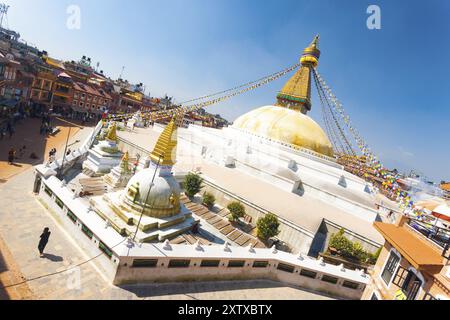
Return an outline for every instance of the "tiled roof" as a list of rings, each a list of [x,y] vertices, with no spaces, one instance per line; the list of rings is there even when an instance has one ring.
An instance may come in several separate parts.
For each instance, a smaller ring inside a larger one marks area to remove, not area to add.
[[[91,95],[94,95],[103,97],[107,99],[112,99],[110,95],[106,92],[103,89],[99,88],[98,89],[92,86],[78,82],[75,82],[74,85],[74,89],[78,91],[85,92]]]

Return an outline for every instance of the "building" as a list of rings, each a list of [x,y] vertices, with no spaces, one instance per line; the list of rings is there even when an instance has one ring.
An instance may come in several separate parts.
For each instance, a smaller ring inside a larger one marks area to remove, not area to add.
[[[442,182],[440,185],[440,187],[443,192],[443,197],[448,200],[450,200],[450,182]]]
[[[53,84],[52,89],[52,96],[51,105],[54,112],[60,114],[66,115],[71,113],[71,109],[73,102],[74,89],[73,88],[73,82],[72,78],[68,74],[64,72],[60,72],[56,78]]]
[[[80,61],[68,61],[64,63],[65,71],[68,74],[72,77],[74,81],[83,83],[87,83],[89,78],[91,78],[92,74],[94,73],[94,69],[91,66],[91,59],[86,57],[87,56],[83,56]]]
[[[36,63],[33,67],[35,75],[32,85],[30,98],[32,103],[35,108],[42,110],[49,110],[51,105],[52,97],[52,93],[53,83],[56,81],[57,77],[54,73],[52,68],[46,64],[42,63]]]
[[[120,113],[133,113],[142,109],[144,97],[143,88],[142,84],[137,85],[133,85],[128,82],[121,79],[114,82],[113,101],[113,109]]]
[[[77,117],[81,117],[85,115],[88,115],[97,119],[100,119],[101,115],[105,112],[111,107],[112,101],[112,97],[103,89],[99,87],[78,82],[74,82],[73,87],[73,92],[72,109]]]
[[[426,236],[419,232],[421,222],[402,215],[396,225],[377,222],[373,226],[385,237],[385,242],[376,265],[371,273],[371,282],[366,288],[362,298],[374,300],[446,300],[450,299],[450,262],[449,240],[450,230],[439,230],[447,235],[446,240]]]
[[[20,62],[16,61],[13,55],[8,53],[4,55],[0,53],[0,96],[6,99],[11,99],[16,100],[16,97],[20,96],[20,93],[16,87],[16,82],[18,70],[20,69]]]

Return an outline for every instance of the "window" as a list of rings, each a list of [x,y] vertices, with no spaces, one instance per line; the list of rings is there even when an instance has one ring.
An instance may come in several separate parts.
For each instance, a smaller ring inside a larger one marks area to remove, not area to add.
[[[268,261],[255,261],[253,264],[253,268],[266,268],[268,265]]]
[[[419,290],[422,285],[422,280],[418,277],[414,271],[406,269],[400,266],[397,271],[393,280],[392,283],[398,286],[405,295],[407,300],[414,300],[416,297]]]
[[[277,269],[285,272],[293,273],[295,268],[296,267],[287,264],[279,263],[277,267]]]
[[[155,268],[157,265],[158,260],[156,259],[134,259],[132,265],[133,268]]]
[[[218,267],[220,263],[220,260],[203,260],[202,259],[200,267],[201,266],[202,267]]]
[[[111,258],[112,256],[112,252],[110,248],[109,250],[109,246],[108,248],[104,243],[100,241],[99,244],[99,249],[103,252],[109,257]]]
[[[39,87],[39,88],[41,87],[41,83],[42,83],[41,79],[35,79],[34,82],[33,87]]]
[[[74,106],[77,106],[78,105],[78,101],[76,100],[74,100],[73,103]]]
[[[190,264],[190,260],[170,260],[169,263],[168,267],[171,268],[188,268]]]
[[[83,224],[82,225],[82,232],[90,239],[92,239],[93,235],[93,233],[88,227]]]
[[[55,197],[55,201],[59,208],[60,206],[61,210],[64,206],[63,202],[57,197]]]
[[[338,280],[338,278],[327,275],[323,275],[321,280],[325,282],[332,283],[332,284],[336,284]]]
[[[85,99],[85,95],[83,92],[81,95],[81,99],[84,100]]]
[[[243,260],[230,260],[228,264],[228,267],[231,268],[235,268],[244,267],[245,263],[245,261]]]
[[[74,99],[78,99],[78,93],[74,93]]]
[[[305,277],[314,278],[312,279],[316,278],[317,274],[316,272],[305,269],[303,269],[300,271],[300,275]]]
[[[52,193],[51,189],[47,186],[46,185],[44,190],[47,195],[51,197],[53,193]]]
[[[349,288],[352,289],[356,289],[354,290],[358,289],[359,285],[358,283],[353,282],[345,280],[343,283],[343,287]]]
[[[83,107],[84,103],[80,101],[79,106],[82,107]]]
[[[76,223],[77,219],[76,215],[71,212],[72,211],[68,210],[67,215],[72,221],[74,223]]]
[[[391,252],[387,262],[381,275],[381,277],[387,286],[389,284],[391,280],[397,266],[400,260],[400,257],[392,251]]]

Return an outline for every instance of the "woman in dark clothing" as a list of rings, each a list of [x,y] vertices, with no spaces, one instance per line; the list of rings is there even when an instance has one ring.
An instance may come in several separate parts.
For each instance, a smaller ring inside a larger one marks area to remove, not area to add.
[[[40,240],[38,245],[38,249],[40,253],[41,258],[42,257],[44,256],[43,252],[48,242],[51,232],[50,232],[48,227],[46,227],[40,237]]]
[[[11,166],[14,162],[16,152],[14,148],[12,147],[11,147],[8,153],[8,162]]]

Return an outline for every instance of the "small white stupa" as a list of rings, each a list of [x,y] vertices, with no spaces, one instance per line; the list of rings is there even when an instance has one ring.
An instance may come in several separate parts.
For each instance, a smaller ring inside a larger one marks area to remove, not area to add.
[[[150,167],[138,172],[129,180],[124,189],[107,193],[102,196],[91,197],[90,203],[97,214],[110,223],[119,232],[124,235],[133,235],[137,229],[136,239],[140,242],[162,242],[168,239],[172,239],[185,232],[192,229],[194,225],[198,223],[192,216],[192,212],[180,202],[180,186],[172,173],[172,168],[176,161],[177,127],[174,118],[162,132],[150,156]],[[111,178],[119,173],[110,173]]]
[[[87,160],[83,162],[83,171],[89,171],[93,175],[103,175],[109,173],[111,169],[119,165],[121,161],[122,155],[118,148],[117,144],[117,140],[116,123],[114,122],[110,127],[107,135],[105,139],[101,141],[93,148],[89,150]]]
[[[119,165],[113,168],[110,173],[104,176],[104,181],[114,189],[123,188],[127,185],[133,174],[130,168],[129,163],[129,155],[127,151],[123,157]]]

